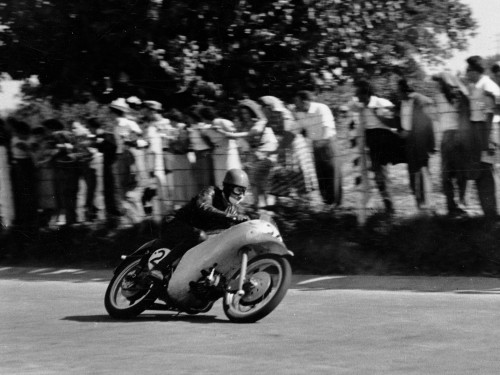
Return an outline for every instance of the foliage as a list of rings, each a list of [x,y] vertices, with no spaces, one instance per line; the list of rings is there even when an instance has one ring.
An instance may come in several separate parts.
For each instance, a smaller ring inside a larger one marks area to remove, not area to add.
[[[101,101],[113,96],[134,94],[162,100],[170,99],[173,106],[190,96],[217,96],[223,89],[233,95],[273,93],[279,96],[297,87],[327,89],[346,79],[363,75],[379,75],[400,65],[409,71],[419,70],[416,60],[432,63],[449,56],[453,50],[463,49],[476,26],[469,7],[458,0],[273,0],[138,0],[134,1],[106,0],[69,1],[63,0],[20,0],[0,3],[0,71],[6,71],[16,79],[37,75],[42,84],[36,94],[71,100],[91,91]]]
[[[497,249],[500,233],[498,225],[479,218],[452,220],[446,217],[421,217],[391,222],[381,214],[372,215],[365,227],[358,227],[354,214],[347,212],[334,216],[319,212],[306,211],[303,206],[282,206],[275,217],[285,242],[295,255],[292,259],[295,272],[323,274],[358,274],[451,275],[461,276],[488,275],[500,275],[500,259]],[[51,266],[58,265],[72,266],[83,265],[99,267],[113,267],[117,265],[122,254],[128,254],[147,241],[156,237],[157,227],[143,223],[134,227],[117,230],[96,226],[64,227],[49,231],[28,234],[15,232],[0,234],[0,264],[39,265]]]

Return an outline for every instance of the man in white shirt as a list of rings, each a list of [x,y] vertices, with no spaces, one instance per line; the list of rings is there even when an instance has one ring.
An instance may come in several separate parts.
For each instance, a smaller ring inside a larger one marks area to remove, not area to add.
[[[471,131],[472,169],[470,178],[475,180],[482,209],[486,217],[496,217],[497,213],[495,181],[493,174],[493,163],[494,149],[491,145],[491,134],[494,112],[496,103],[500,97],[500,89],[498,85],[485,74],[485,70],[481,56],[471,56],[466,60],[467,64],[467,79],[469,83],[470,117]]]
[[[296,109],[295,115],[296,119],[295,128],[290,130],[295,133],[301,133],[312,141],[316,172],[318,179],[318,184],[324,203],[339,206],[342,201],[342,165],[336,140],[336,131],[334,118],[330,109],[327,105],[313,101],[311,92],[306,91],[299,91],[294,98]]]
[[[132,169],[135,165],[134,155],[130,152],[130,147],[135,144],[139,135],[142,134],[142,130],[136,122],[128,118],[127,115],[130,111],[130,107],[123,98],[118,98],[112,102],[109,106],[110,113],[113,120],[113,129],[116,145],[116,161],[114,165],[118,191],[118,195],[122,201],[122,206],[126,199],[126,193],[131,190],[135,189],[137,181],[132,173]]]
[[[384,203],[386,213],[392,215],[395,211],[391,197],[389,183],[389,173],[388,164],[406,163],[406,154],[403,140],[396,132],[394,128],[395,125],[393,113],[394,104],[389,100],[376,96],[372,85],[366,80],[361,80],[356,83],[356,95],[357,101],[352,103],[352,109],[359,112],[360,125],[360,129],[364,129],[366,145],[369,149],[370,168],[374,173],[375,180],[376,184]]]

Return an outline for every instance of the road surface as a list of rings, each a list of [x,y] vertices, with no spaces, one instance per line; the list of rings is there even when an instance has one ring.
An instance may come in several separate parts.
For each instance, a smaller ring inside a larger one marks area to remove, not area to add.
[[[195,316],[177,315],[166,312],[151,312],[131,321],[117,321],[107,316],[103,304],[103,296],[112,271],[19,268],[0,267],[0,374],[326,374],[500,374],[500,280],[492,278],[333,276],[320,277],[307,275],[294,276],[292,288],[276,310],[260,322],[246,325],[229,323],[218,302],[210,313]]]

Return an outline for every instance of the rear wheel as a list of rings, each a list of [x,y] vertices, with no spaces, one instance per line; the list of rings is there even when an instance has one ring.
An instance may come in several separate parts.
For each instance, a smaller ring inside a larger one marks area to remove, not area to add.
[[[114,275],[105,293],[105,307],[110,316],[120,319],[133,318],[141,313],[153,304],[156,299],[156,293],[153,289],[152,283],[143,277],[148,270],[147,266],[144,267],[140,265],[140,259],[133,260],[119,272]]]
[[[239,273],[233,276],[229,282],[229,285],[234,292],[227,292],[223,301],[223,306],[225,314],[231,321],[239,323],[250,323],[255,322],[265,317],[276,308],[285,296],[291,282],[291,277],[292,273],[290,264],[286,258],[271,254],[253,259],[248,265],[246,278],[243,288],[246,293],[242,296],[237,295],[235,286],[238,284],[239,277]]]

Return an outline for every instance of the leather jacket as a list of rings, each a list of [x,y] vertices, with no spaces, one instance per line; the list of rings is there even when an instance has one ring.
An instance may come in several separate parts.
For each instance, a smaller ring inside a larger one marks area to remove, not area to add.
[[[239,214],[236,205],[231,204],[224,196],[222,189],[212,186],[205,188],[187,204],[178,210],[175,214],[175,219],[183,221],[196,228],[206,231],[229,228],[234,222],[233,217]]]

